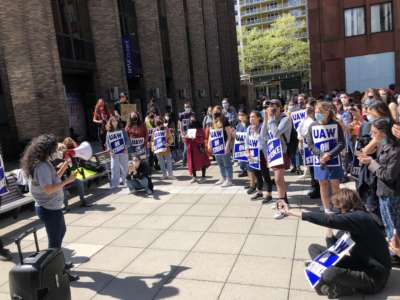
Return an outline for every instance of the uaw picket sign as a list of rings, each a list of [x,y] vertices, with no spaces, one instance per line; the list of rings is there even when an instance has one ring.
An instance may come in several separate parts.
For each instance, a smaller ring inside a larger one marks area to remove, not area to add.
[[[316,257],[307,267],[305,270],[305,274],[308,281],[313,288],[318,284],[321,279],[322,275],[330,268],[338,263],[344,256],[348,254],[350,250],[354,247],[355,243],[351,238],[349,234],[345,233],[335,244]]]
[[[7,190],[7,185],[5,173],[5,170],[2,157],[0,154],[0,196],[9,193],[8,188]]]
[[[109,133],[109,140],[111,148],[112,149],[110,149],[113,154],[119,154],[124,152],[125,148],[125,142],[123,133],[120,129],[120,131],[116,131],[112,132]]]
[[[130,139],[132,147],[132,151],[133,155],[139,155],[137,156],[143,155],[147,152],[145,152],[144,139],[146,138],[142,137],[140,138],[132,138]]]
[[[315,147],[321,151],[321,153],[326,153],[330,151],[337,146],[338,134],[338,124],[332,124],[330,125],[317,125],[312,127],[312,136]],[[325,163],[325,166],[332,167],[336,166],[340,166],[340,159],[338,155]],[[314,155],[314,166],[320,166],[320,157]]]
[[[167,149],[167,141],[166,134],[165,130],[154,130],[153,132],[154,138],[153,136],[154,142],[154,153],[158,153],[165,152]]]
[[[224,155],[225,153],[225,143],[224,139],[223,128],[219,128],[221,129],[211,129],[210,132],[210,141],[212,153],[214,155]]]
[[[359,161],[356,155],[354,155],[354,156],[351,168],[351,176],[356,179],[359,177],[361,169],[361,166]],[[354,149],[359,149],[358,141],[356,141]]]
[[[306,115],[306,110],[299,110],[301,111],[292,112],[291,114],[291,118],[293,122],[293,124],[296,130],[297,130],[302,120],[303,121],[305,119]]]
[[[266,152],[268,165],[269,167],[273,167],[281,165],[284,165],[283,150],[281,142],[279,138],[274,138],[271,132],[269,132],[268,135],[268,139]]]
[[[303,146],[303,158],[304,166],[313,166],[314,164],[314,156],[312,152],[308,146],[306,142],[307,141],[304,141]]]
[[[249,167],[253,169],[259,170],[261,169],[260,160],[260,153],[258,145],[259,135],[260,134],[250,134],[248,140],[248,148],[250,153],[249,162]]]
[[[246,132],[236,132],[235,142],[234,147],[234,159],[238,161],[244,161],[244,162],[248,161],[247,152],[246,154],[245,145],[245,141],[247,134]]]

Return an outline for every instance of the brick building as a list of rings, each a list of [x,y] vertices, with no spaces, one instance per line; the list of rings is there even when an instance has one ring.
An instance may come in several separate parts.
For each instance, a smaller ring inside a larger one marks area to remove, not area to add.
[[[228,0],[37,0],[2,0],[0,4],[0,142],[3,146],[5,154],[11,156],[20,150],[16,145],[44,132],[52,132],[60,136],[66,136],[70,127],[83,137],[88,138],[93,137],[92,111],[97,98],[101,96],[111,103],[120,92],[128,93],[130,102],[135,103],[140,110],[145,111],[149,97],[155,97],[162,111],[168,103],[177,111],[182,110],[184,99],[191,99],[198,112],[209,105],[219,103],[223,97],[230,97],[233,103],[238,103],[240,87],[234,9],[233,2]]]
[[[362,91],[369,87],[385,87],[393,83],[399,83],[400,77],[400,23],[396,21],[400,19],[400,1],[376,0],[308,0],[309,16],[309,35],[311,49],[312,87],[313,94],[317,95],[322,91],[327,92],[336,89],[344,89],[349,92]]]

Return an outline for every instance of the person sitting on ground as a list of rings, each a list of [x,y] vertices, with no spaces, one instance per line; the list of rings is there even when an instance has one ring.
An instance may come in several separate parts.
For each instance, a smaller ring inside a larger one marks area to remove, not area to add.
[[[387,242],[380,226],[375,218],[369,213],[365,209],[357,193],[349,189],[341,189],[332,197],[332,201],[336,208],[340,210],[340,214],[334,214],[318,212],[297,212],[290,210],[287,204],[283,200],[278,204],[279,210],[286,215],[297,217],[309,222],[329,228],[326,236],[327,247],[315,244],[310,245],[309,250],[310,255],[313,259],[335,243],[337,239],[344,232],[350,233],[351,238],[355,243],[348,256],[344,256],[336,265],[329,268],[322,274],[321,279],[315,288],[318,294],[325,295],[330,299],[353,295],[357,293],[366,294],[375,294],[383,290],[387,283],[391,269],[391,260]],[[333,235],[331,228],[339,230],[338,235]]]
[[[151,195],[154,190],[152,182],[150,175],[150,170],[149,166],[145,160],[141,160],[140,156],[134,156],[132,161],[128,167],[128,174],[126,180],[128,188],[132,192],[143,189],[147,195]]]

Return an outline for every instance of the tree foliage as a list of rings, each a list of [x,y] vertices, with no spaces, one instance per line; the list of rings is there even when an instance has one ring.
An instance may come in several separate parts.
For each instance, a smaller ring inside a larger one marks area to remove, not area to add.
[[[242,70],[242,74],[250,73],[255,67],[263,67],[267,69],[277,68],[287,72],[308,69],[310,61],[309,46],[308,41],[298,38],[302,31],[295,17],[290,15],[283,15],[274,22],[269,29],[265,30],[254,28],[250,30],[243,28],[239,35],[239,39],[242,43],[242,47],[240,50],[240,65]]]

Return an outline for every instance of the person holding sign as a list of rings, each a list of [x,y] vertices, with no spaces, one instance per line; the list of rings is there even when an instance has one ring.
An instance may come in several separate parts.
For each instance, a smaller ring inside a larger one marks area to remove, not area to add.
[[[238,161],[241,172],[237,177],[247,177],[248,162],[248,158],[245,149],[245,140],[247,135],[248,121],[248,115],[244,110],[240,110],[238,115],[239,119],[239,123],[236,126],[235,134],[234,155],[234,159]]]
[[[316,121],[311,124],[307,137],[307,142],[308,146],[314,155],[314,178],[319,181],[322,204],[326,213],[332,213],[330,200],[329,189],[330,187],[333,194],[339,190],[340,180],[344,175],[343,169],[341,165],[341,161],[339,155],[345,146],[344,134],[341,126],[334,118],[335,113],[331,103],[329,102],[319,102],[316,107],[315,114]]]
[[[164,126],[164,121],[161,117],[157,117],[155,121],[156,129],[155,127],[151,138],[151,142],[152,150],[157,157],[163,175],[162,179],[177,179],[173,175],[172,160],[172,156],[170,146],[173,142],[173,138],[168,128]]]
[[[190,120],[189,127],[186,135],[184,139],[187,149],[187,157],[188,169],[189,173],[192,177],[190,183],[196,183],[194,182],[204,183],[206,174],[206,169],[210,166],[210,162],[206,150],[204,140],[205,133],[201,123],[197,120],[195,116],[192,116]],[[199,171],[200,169],[202,173],[202,177],[198,182],[196,171]]]
[[[208,145],[210,151],[215,157],[218,164],[220,170],[221,178],[216,183],[216,185],[222,185],[222,187],[227,187],[232,186],[233,170],[231,158],[231,149],[233,141],[233,129],[225,118],[222,114],[222,110],[220,106],[215,106],[213,109],[213,121],[212,125],[210,129]]]
[[[372,215],[366,211],[357,193],[349,189],[341,189],[332,198],[333,205],[342,212],[338,214],[329,214],[317,212],[295,212],[290,210],[286,203],[282,202],[278,204],[280,211],[286,215],[297,217],[312,223],[329,228],[326,235],[327,247],[315,244],[309,245],[310,258],[318,260],[307,264],[306,275],[318,294],[327,296],[330,300],[359,293],[368,295],[378,293],[384,289],[390,276],[391,262],[388,244],[381,230],[380,225]],[[336,244],[337,240],[345,233],[349,234],[351,242],[355,244],[351,249],[348,255],[341,255],[341,251],[346,251],[346,244]],[[324,252],[334,244],[335,254],[321,258],[320,254]],[[335,237],[330,228],[340,230]],[[313,264],[316,268],[308,268]],[[333,265],[331,261],[337,261]]]
[[[282,113],[282,105],[279,99],[272,99],[270,104],[264,112],[264,121],[262,131],[262,135],[268,138],[267,147],[267,157],[269,166],[274,172],[274,177],[278,193],[278,200],[283,200],[288,201],[286,192],[287,190],[284,174],[285,170],[290,168],[290,160],[287,151],[287,143],[290,139],[292,128],[292,123],[290,119],[286,114]],[[278,219],[284,216],[278,212],[274,217]]]
[[[128,136],[126,132],[122,127],[120,122],[114,117],[111,117],[106,126],[107,131],[106,140],[106,145],[107,149],[110,153],[111,159],[111,180],[110,185],[111,189],[117,188],[119,184],[125,185],[127,173],[128,173],[128,149],[130,144]]]
[[[139,114],[136,112],[132,112],[129,117],[127,125],[125,129],[131,142],[131,146],[129,150],[129,153],[134,156],[146,156],[147,140],[147,130],[145,126],[141,120]]]
[[[261,118],[260,114],[256,111],[252,111],[250,114],[250,125],[247,130],[246,140],[245,141],[245,150],[246,148],[249,163],[248,164],[249,171],[255,175],[256,179],[257,193],[251,197],[251,200],[263,199],[263,203],[267,203],[272,201],[272,181],[270,177],[269,171],[265,157],[264,150],[266,141],[264,136],[260,134],[262,126],[261,122]],[[263,193],[264,181],[267,186],[267,193],[264,197]]]

